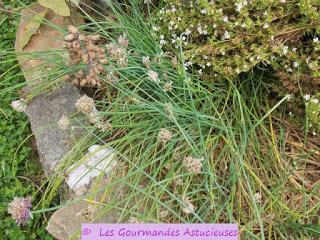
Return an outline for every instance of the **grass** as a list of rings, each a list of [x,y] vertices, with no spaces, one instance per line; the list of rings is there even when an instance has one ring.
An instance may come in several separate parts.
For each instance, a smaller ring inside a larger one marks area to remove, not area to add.
[[[272,78],[263,71],[245,75],[231,81],[227,79],[223,82],[201,81],[183,69],[183,51],[180,56],[180,63],[174,67],[168,54],[163,53],[152,37],[150,24],[146,23],[145,19],[134,2],[125,8],[129,11],[124,12],[119,6],[108,1],[118,20],[117,22],[93,19],[90,14],[86,16],[92,22],[81,27],[82,31],[88,30],[100,34],[108,41],[115,41],[118,35],[125,33],[129,40],[130,55],[128,67],[116,67],[121,79],[117,84],[111,84],[102,79],[106,87],[96,93],[96,104],[101,114],[110,120],[113,128],[110,132],[101,132],[94,126],[83,126],[87,131],[86,136],[78,141],[73,150],[64,158],[60,169],[50,182],[37,207],[36,213],[43,213],[51,210],[49,206],[72,163],[78,162],[91,144],[99,144],[113,147],[119,154],[119,168],[109,180],[109,184],[102,187],[98,184],[101,179],[97,180],[95,190],[83,197],[94,206],[101,208],[101,216],[116,209],[120,214],[119,223],[135,216],[139,221],[148,222],[238,223],[242,239],[316,239],[319,235],[320,184],[318,180],[319,172],[319,147],[298,129],[294,128],[282,118],[280,109],[286,105],[287,97],[282,99],[273,106],[269,106],[268,91]],[[56,65],[53,72],[31,96],[35,95],[61,85],[61,76],[87,67],[83,64],[72,68],[66,68],[61,58],[56,57]],[[189,172],[182,164],[184,156],[203,157],[203,173],[196,175]],[[144,55],[160,61],[152,61],[152,69],[159,73],[161,84],[155,84],[148,78],[147,71],[140,62]],[[168,128],[173,134],[173,138],[165,146],[158,142],[157,136],[161,128]],[[197,210],[191,214],[185,214],[182,210],[186,207],[184,198],[189,198]],[[169,80],[173,82],[173,92],[164,92],[163,83]],[[161,217],[164,210],[170,211],[166,217]],[[115,189],[121,189],[122,195],[115,194]],[[80,115],[72,117],[75,122]]]

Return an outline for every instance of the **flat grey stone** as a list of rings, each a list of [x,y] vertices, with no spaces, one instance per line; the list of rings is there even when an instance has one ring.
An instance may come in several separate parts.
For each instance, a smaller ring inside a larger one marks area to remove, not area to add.
[[[71,129],[63,130],[57,127],[57,123],[61,118],[63,116],[69,116],[76,112],[75,104],[76,100],[80,98],[81,95],[76,87],[69,84],[66,84],[61,88],[47,95],[41,95],[34,98],[27,106],[26,113],[31,124],[31,128],[34,134],[41,164],[45,173],[48,177],[52,175],[63,157],[72,147],[74,140],[78,138],[81,134],[81,130],[78,126],[72,130]]]

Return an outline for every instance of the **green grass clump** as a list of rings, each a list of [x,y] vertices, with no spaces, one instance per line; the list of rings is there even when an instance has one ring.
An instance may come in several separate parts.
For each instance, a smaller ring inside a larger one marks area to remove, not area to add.
[[[8,214],[7,209],[8,203],[12,201],[14,197],[31,195],[36,202],[37,197],[37,193],[42,182],[43,178],[41,167],[32,153],[30,137],[31,132],[26,115],[14,111],[10,105],[11,101],[21,98],[16,91],[6,89],[15,89],[23,84],[24,78],[13,56],[9,57],[4,54],[0,53],[0,154],[0,217],[1,221],[0,228],[0,239],[12,239],[16,240],[33,239],[53,239],[47,235],[43,221],[42,215],[37,215],[28,225],[20,228]],[[19,16],[15,13],[19,10],[17,1],[8,1],[2,1],[3,10],[0,9],[0,52],[5,50],[12,49],[14,45],[16,28],[19,22]],[[27,5],[31,1],[22,1]]]

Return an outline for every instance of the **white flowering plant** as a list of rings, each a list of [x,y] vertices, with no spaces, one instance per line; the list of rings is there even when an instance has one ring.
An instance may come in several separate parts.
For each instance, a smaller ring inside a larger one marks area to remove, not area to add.
[[[221,77],[231,79],[241,73],[249,71],[257,66],[271,65],[275,71],[280,72],[282,78],[289,78],[292,82],[294,74],[299,74],[311,81],[318,81],[320,76],[319,67],[319,59],[320,47],[319,43],[320,23],[320,6],[318,0],[296,0],[292,1],[278,0],[261,0],[255,1],[245,0],[207,1],[163,0],[163,7],[155,10],[155,18],[154,35],[158,37],[159,43],[164,50],[174,51],[178,56],[182,51],[185,69],[192,69],[207,78],[214,79]]]

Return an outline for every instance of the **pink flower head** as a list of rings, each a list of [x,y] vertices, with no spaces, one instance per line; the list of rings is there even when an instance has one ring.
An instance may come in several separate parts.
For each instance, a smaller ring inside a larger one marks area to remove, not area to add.
[[[16,222],[18,225],[23,224],[25,224],[31,217],[32,219],[32,215],[30,210],[32,206],[31,201],[31,197],[29,196],[25,198],[23,198],[15,197],[13,201],[8,204],[8,212]]]

